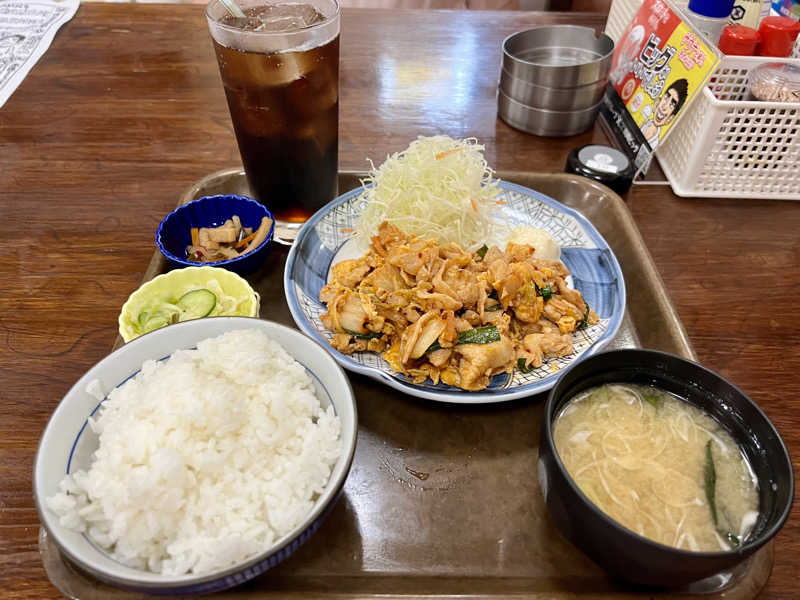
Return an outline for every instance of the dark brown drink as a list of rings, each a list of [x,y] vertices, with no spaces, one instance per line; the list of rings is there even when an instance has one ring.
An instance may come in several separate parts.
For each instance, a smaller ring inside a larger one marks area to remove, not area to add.
[[[254,196],[271,210],[279,222],[303,222],[336,195],[338,152],[338,85],[339,51],[338,22],[335,36],[314,47],[314,40],[300,46],[300,50],[258,52],[253,43],[224,45],[214,34],[214,45],[243,164]],[[247,20],[226,16],[219,20],[221,25],[242,30],[244,35],[269,35],[299,27],[308,31],[326,18],[309,5],[270,5],[246,9]]]

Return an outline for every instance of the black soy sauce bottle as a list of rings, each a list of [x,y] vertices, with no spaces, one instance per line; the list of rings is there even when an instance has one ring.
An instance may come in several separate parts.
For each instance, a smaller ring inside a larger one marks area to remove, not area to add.
[[[567,158],[566,167],[566,172],[586,177],[599,182],[605,185],[620,195],[626,194],[632,184],[635,171],[633,164],[624,153],[612,147],[598,144],[589,144],[572,150]]]

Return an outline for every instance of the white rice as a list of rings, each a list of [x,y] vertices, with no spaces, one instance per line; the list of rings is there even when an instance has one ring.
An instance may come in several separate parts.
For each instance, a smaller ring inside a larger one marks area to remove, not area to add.
[[[117,560],[129,566],[170,575],[210,572],[234,565],[266,549],[305,519],[325,487],[341,451],[341,424],[332,407],[322,411],[307,371],[263,332],[256,330],[240,330],[202,341],[195,350],[178,351],[164,362],[146,361],[138,375],[110,393],[96,419],[90,419],[91,428],[99,435],[99,445],[88,473],[81,470],[61,480],[61,492],[47,499],[47,506],[59,516],[62,526],[85,533]]]

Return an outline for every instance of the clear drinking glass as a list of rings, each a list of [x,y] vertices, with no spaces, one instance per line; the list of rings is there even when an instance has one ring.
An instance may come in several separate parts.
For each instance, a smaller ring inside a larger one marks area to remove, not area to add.
[[[276,238],[293,239],[293,233],[316,211],[336,196],[338,157],[338,87],[340,14],[337,0],[306,0],[301,4],[275,0],[245,0],[238,3],[247,17],[233,17],[219,0],[213,0],[206,6],[206,13],[242,161],[253,196],[269,208],[276,217]]]

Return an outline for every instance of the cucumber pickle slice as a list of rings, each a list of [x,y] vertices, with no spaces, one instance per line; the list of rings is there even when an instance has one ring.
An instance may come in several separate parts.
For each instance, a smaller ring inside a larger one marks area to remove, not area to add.
[[[137,321],[142,334],[152,331],[170,324],[171,320],[170,315],[164,311],[156,310],[155,311],[143,310],[138,314]]]
[[[142,334],[152,331],[176,322],[189,320],[204,317],[210,314],[216,306],[217,299],[214,293],[207,289],[201,288],[186,293],[175,303],[181,312],[176,313],[174,309],[166,310],[161,307],[149,307],[139,313],[137,317],[137,323]],[[172,303],[166,303],[173,307]]]
[[[178,300],[177,305],[182,310],[177,320],[180,322],[207,316],[212,312],[216,304],[216,297],[214,293],[207,289],[197,289],[186,293]]]
[[[144,334],[170,324],[170,319],[163,313],[156,313],[146,317],[143,321],[140,317],[140,325]]]

